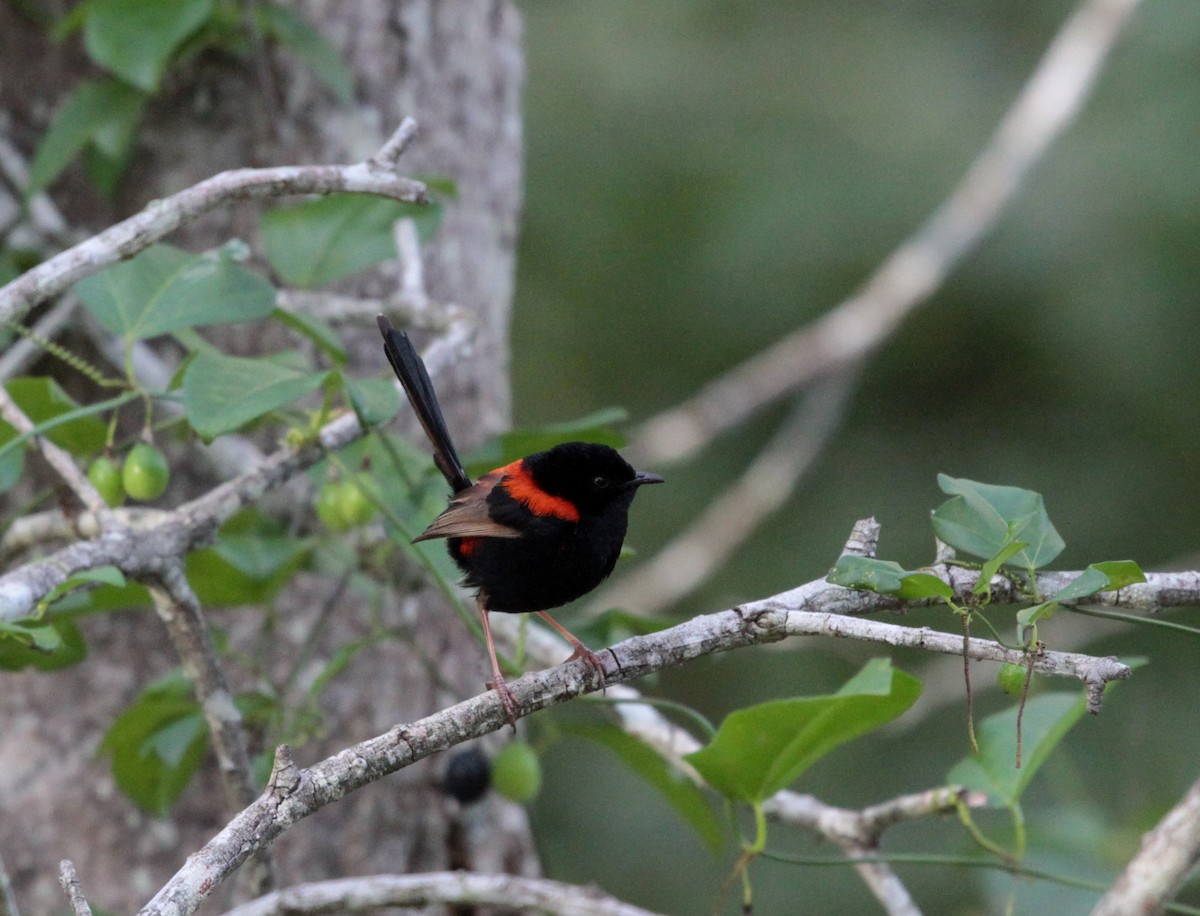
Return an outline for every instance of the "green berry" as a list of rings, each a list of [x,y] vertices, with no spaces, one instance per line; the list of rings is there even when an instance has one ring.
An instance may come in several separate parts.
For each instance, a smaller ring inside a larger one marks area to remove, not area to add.
[[[349,530],[353,526],[345,518],[341,510],[342,499],[341,492],[341,484],[336,482],[329,482],[324,485],[318,495],[316,506],[318,517],[325,526],[335,532],[341,533]]]
[[[508,799],[521,804],[526,804],[532,801],[540,791],[542,778],[540,762],[534,750],[526,743],[519,741],[511,741],[492,759],[492,784],[496,791]]]
[[[365,524],[373,519],[377,512],[377,507],[370,498],[361,481],[357,478],[352,478],[342,482],[340,494],[341,500],[340,511],[344,519],[352,527]]]
[[[1024,690],[1027,672],[1026,666],[1012,663],[1005,663],[998,671],[997,679],[1000,689],[1005,693],[1011,696],[1020,696]]]
[[[319,518],[332,531],[341,533],[368,522],[375,516],[377,509],[358,480],[352,478],[343,481],[326,483],[318,495],[316,507]]]
[[[87,477],[108,506],[117,507],[125,501],[125,491],[122,481],[122,474],[113,460],[104,454],[93,461],[87,472]]]
[[[122,480],[126,493],[135,499],[146,501],[157,499],[166,489],[169,479],[169,467],[161,451],[148,443],[138,442],[130,451],[125,460],[122,473]]]

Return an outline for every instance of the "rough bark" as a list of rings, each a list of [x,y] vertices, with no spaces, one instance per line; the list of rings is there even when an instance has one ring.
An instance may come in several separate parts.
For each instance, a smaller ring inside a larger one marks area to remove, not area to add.
[[[54,197],[73,222],[94,230],[154,199],[228,167],[357,160],[371,152],[406,114],[418,119],[421,134],[403,160],[406,172],[450,176],[458,191],[425,258],[429,295],[465,306],[479,322],[471,357],[440,382],[451,423],[467,448],[508,423],[506,353],[521,175],[520,24],[514,4],[500,0],[364,0],[351,4],[309,0],[302,10],[341,51],[357,76],[356,103],[340,108],[305,69],[273,54],[266,69],[226,58],[202,59],[171,78],[146,120],[129,180],[115,205],[100,204],[76,176],[56,186]],[[208,766],[166,822],[148,818],[117,792],[96,745],[115,715],[153,678],[178,663],[151,609],[87,619],[88,659],[80,666],[50,675],[0,674],[0,847],[25,912],[47,912],[64,907],[55,869],[59,858],[73,858],[84,889],[94,903],[123,912],[137,908],[228,816],[214,766]],[[331,806],[281,839],[277,852],[282,883],[379,871],[441,870],[453,866],[534,874],[537,866],[522,814],[494,802],[462,832],[453,809],[432,786],[441,764],[435,759]],[[389,594],[381,609],[388,622],[412,631],[411,642],[392,641],[362,652],[325,693],[321,737],[295,752],[301,765],[398,723],[419,718],[479,689],[486,669],[480,647],[431,591],[410,600]],[[9,112],[12,138],[28,153],[55,105],[85,70],[78,53],[62,50],[0,3],[0,109]],[[319,649],[325,652],[368,631],[372,610],[365,599],[349,592],[332,599],[334,584],[307,575],[278,603],[279,623],[264,641],[258,610],[209,613],[240,651],[256,652],[268,641],[267,667],[281,669],[294,657],[326,600],[335,600],[334,623]],[[201,248],[235,235],[255,241],[256,209],[249,206],[211,215],[176,243]],[[360,373],[382,371],[376,331],[343,329]],[[341,290],[367,295],[391,290],[396,271],[385,268]],[[269,349],[271,341],[241,336],[240,347]],[[249,674],[232,670],[235,687],[252,684]],[[212,483],[196,468],[192,489]],[[466,839],[466,860],[450,846]],[[436,660],[438,680],[429,677],[430,660]]]

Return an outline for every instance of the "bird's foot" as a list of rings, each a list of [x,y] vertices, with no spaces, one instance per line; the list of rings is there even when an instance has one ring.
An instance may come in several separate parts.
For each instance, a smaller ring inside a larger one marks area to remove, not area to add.
[[[583,661],[587,667],[595,673],[599,681],[602,692],[606,689],[606,675],[603,661],[600,656],[581,643],[576,643],[572,655],[564,660],[564,664],[577,660]]]
[[[487,688],[494,690],[498,695],[504,710],[506,718],[515,735],[516,729],[516,722],[519,710],[519,705],[514,695],[501,676],[497,674],[492,681],[486,682]]]

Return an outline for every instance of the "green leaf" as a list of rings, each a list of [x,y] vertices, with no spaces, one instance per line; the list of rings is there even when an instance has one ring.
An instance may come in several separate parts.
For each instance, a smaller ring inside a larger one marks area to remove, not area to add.
[[[395,256],[392,226],[401,218],[414,218],[423,237],[428,237],[436,226],[440,212],[436,205],[420,206],[362,194],[337,194],[309,202],[264,213],[262,223],[267,256],[274,269],[292,286],[314,287],[340,279]]]
[[[1055,596],[1059,601],[1076,600],[1101,592],[1118,590],[1129,585],[1147,582],[1144,573],[1135,561],[1105,561],[1089,565],[1082,575],[1067,586]],[[1097,573],[1106,580],[1093,590],[1078,594],[1073,593],[1079,590],[1092,588],[1098,582],[1092,573]],[[1067,595],[1069,589],[1072,593]]]
[[[69,592],[86,585],[98,584],[121,588],[126,585],[126,580],[122,572],[114,566],[103,566],[75,574],[53,588],[38,604],[39,609],[43,611]]]
[[[0,670],[15,671],[31,668],[42,671],[53,671],[78,663],[86,656],[86,647],[82,634],[72,619],[62,615],[54,615],[48,622],[35,627],[28,627],[18,622],[0,624]]]
[[[996,555],[989,559],[982,565],[978,580],[973,590],[975,594],[990,594],[990,583],[992,578],[1005,563],[1022,550],[1029,546],[1025,541],[1013,541],[1000,550]]]
[[[400,396],[393,381],[376,379],[360,380],[343,375],[342,379],[347,398],[362,424],[366,427],[374,426],[389,420],[400,411]]]
[[[1052,599],[1021,610],[1016,614],[1018,643],[1024,646],[1028,646],[1035,640],[1036,635],[1029,632],[1030,628],[1035,628],[1038,622],[1050,619],[1062,605],[1057,601]]]
[[[211,438],[232,431],[274,410],[284,407],[323,384],[329,372],[300,372],[267,360],[231,357],[216,353],[199,353],[189,366],[183,378],[182,388],[184,409],[189,423],[202,437]]]
[[[285,584],[310,550],[310,544],[291,536],[259,532],[242,534],[223,533],[214,546],[189,553],[185,560],[187,576],[202,604],[216,607],[267,603]]]
[[[1012,557],[1012,564],[1025,569],[1041,568],[1056,558],[1066,545],[1047,516],[1042,496],[1035,492],[1014,487],[996,486],[939,474],[938,481],[942,490],[953,497],[934,511],[932,520],[935,533],[942,541],[958,550],[966,551],[986,561],[995,557],[1011,544],[1020,541],[1028,545]]]
[[[624,408],[608,407],[576,419],[533,429],[513,429],[467,456],[465,460],[468,469],[480,473],[567,441],[579,441],[594,442],[618,448],[625,444],[624,439],[610,428],[624,421],[628,415]]]
[[[0,638],[13,641],[39,652],[52,652],[60,646],[62,641],[59,633],[51,625],[19,622],[0,622]]]
[[[83,152],[83,164],[88,180],[101,196],[109,200],[115,196],[129,163],[130,155],[118,157],[110,157],[93,145],[88,145]]]
[[[1026,643],[1026,630],[1042,620],[1048,619],[1066,602],[1075,602],[1105,591],[1115,591],[1128,585],[1146,581],[1145,576],[1138,564],[1132,561],[1108,561],[1090,565],[1077,577],[1065,586],[1051,598],[1039,604],[1022,610],[1017,614],[1018,636],[1022,643]]]
[[[85,48],[92,60],[148,93],[156,90],[173,53],[190,36],[199,30],[212,16],[214,0],[89,0],[84,31]]]
[[[151,608],[152,601],[148,590],[140,584],[130,583],[122,587],[118,587],[102,584],[90,589],[78,589],[65,595],[56,603],[51,616],[51,620],[57,620],[68,614],[74,618],[86,614]]]
[[[1134,561],[1104,561],[1099,563],[1093,564],[1089,568],[1096,568],[1109,578],[1108,585],[1099,591],[1115,591],[1132,584],[1146,583],[1146,577],[1139,564]]]
[[[718,855],[727,843],[727,835],[723,820],[714,809],[705,793],[685,774],[669,762],[651,746],[611,724],[567,722],[559,725],[564,732],[593,741],[611,750],[635,773],[660,792],[671,805],[698,834],[713,855]]]
[[[8,393],[31,421],[37,426],[71,414],[79,409],[77,403],[50,377],[30,377],[11,380],[4,386]],[[105,424],[93,417],[83,415],[63,422],[43,432],[51,441],[75,455],[90,455],[103,448],[107,435]],[[4,421],[0,421],[0,446],[18,438],[16,430]]]
[[[335,48],[301,16],[288,7],[271,3],[265,3],[258,6],[263,31],[284,45],[315,73],[318,78],[330,88],[341,102],[348,103],[353,100],[354,88],[354,75]]]
[[[39,144],[32,162],[26,196],[31,197],[51,184],[80,152],[91,143],[111,159],[123,159],[131,146],[134,132],[141,119],[146,99],[143,94],[119,80],[105,79],[81,84],[61,110]]]
[[[1043,694],[1027,701],[1022,719],[1022,767],[1016,769],[1016,722],[1019,709],[1015,707],[988,717],[975,729],[979,750],[967,756],[952,768],[946,778],[949,783],[962,785],[971,790],[985,792],[995,802],[1005,806],[1015,805],[1046,759],[1070,729],[1085,713],[1086,699],[1082,692]]]
[[[181,676],[174,675],[148,686],[129,707],[117,717],[101,741],[100,751],[111,755],[113,775],[119,788],[138,805],[150,813],[163,816],[187,785],[202,759],[208,745],[208,735],[201,709],[191,696],[191,688]]]
[[[938,577],[928,573],[904,570],[897,562],[852,555],[841,556],[825,579],[832,584],[884,594],[894,595],[904,600],[919,600],[936,597],[948,599],[953,597],[953,589]]]
[[[0,420],[0,493],[5,492],[15,486],[22,476],[24,467],[24,449],[17,446],[17,438],[12,427]]]
[[[33,430],[17,435],[14,429],[5,422],[0,420],[0,491],[13,483],[9,479],[15,454],[16,471],[19,476],[21,458],[24,446],[34,435],[44,435],[76,454],[90,454],[102,447],[106,435],[102,432],[99,444],[90,445],[95,427],[73,425],[98,413],[105,413],[141,396],[139,392],[129,391],[112,399],[48,415],[46,419],[36,422]],[[30,381],[39,384],[48,383],[57,387],[52,380],[41,378],[21,381]],[[77,444],[65,444],[58,440],[77,441]],[[62,398],[69,400],[63,393]]]
[[[167,245],[154,245],[128,261],[114,265],[75,284],[75,292],[100,322],[111,332],[127,339],[142,339],[198,326],[242,321],[269,316],[274,311],[275,291],[266,280],[236,263],[227,249],[198,256]]]
[[[794,782],[810,766],[839,746],[894,719],[910,707],[920,693],[920,683],[914,677],[892,667],[887,659],[874,659],[834,695],[772,701],[736,711],[725,719],[713,740],[706,747],[685,757],[701,774],[711,786],[731,800],[757,804]]]

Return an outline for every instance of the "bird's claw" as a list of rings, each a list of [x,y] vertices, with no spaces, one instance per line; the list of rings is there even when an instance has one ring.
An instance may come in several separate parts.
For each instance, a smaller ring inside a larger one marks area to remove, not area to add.
[[[504,710],[506,719],[515,734],[516,730],[516,722],[519,710],[519,705],[513,693],[502,678],[496,678],[492,681],[485,682],[487,687],[495,691],[498,695]]]
[[[586,666],[594,672],[598,679],[602,693],[606,688],[606,675],[603,661],[599,655],[580,643],[575,648],[571,656],[564,660],[564,664],[578,660],[583,661]]]

